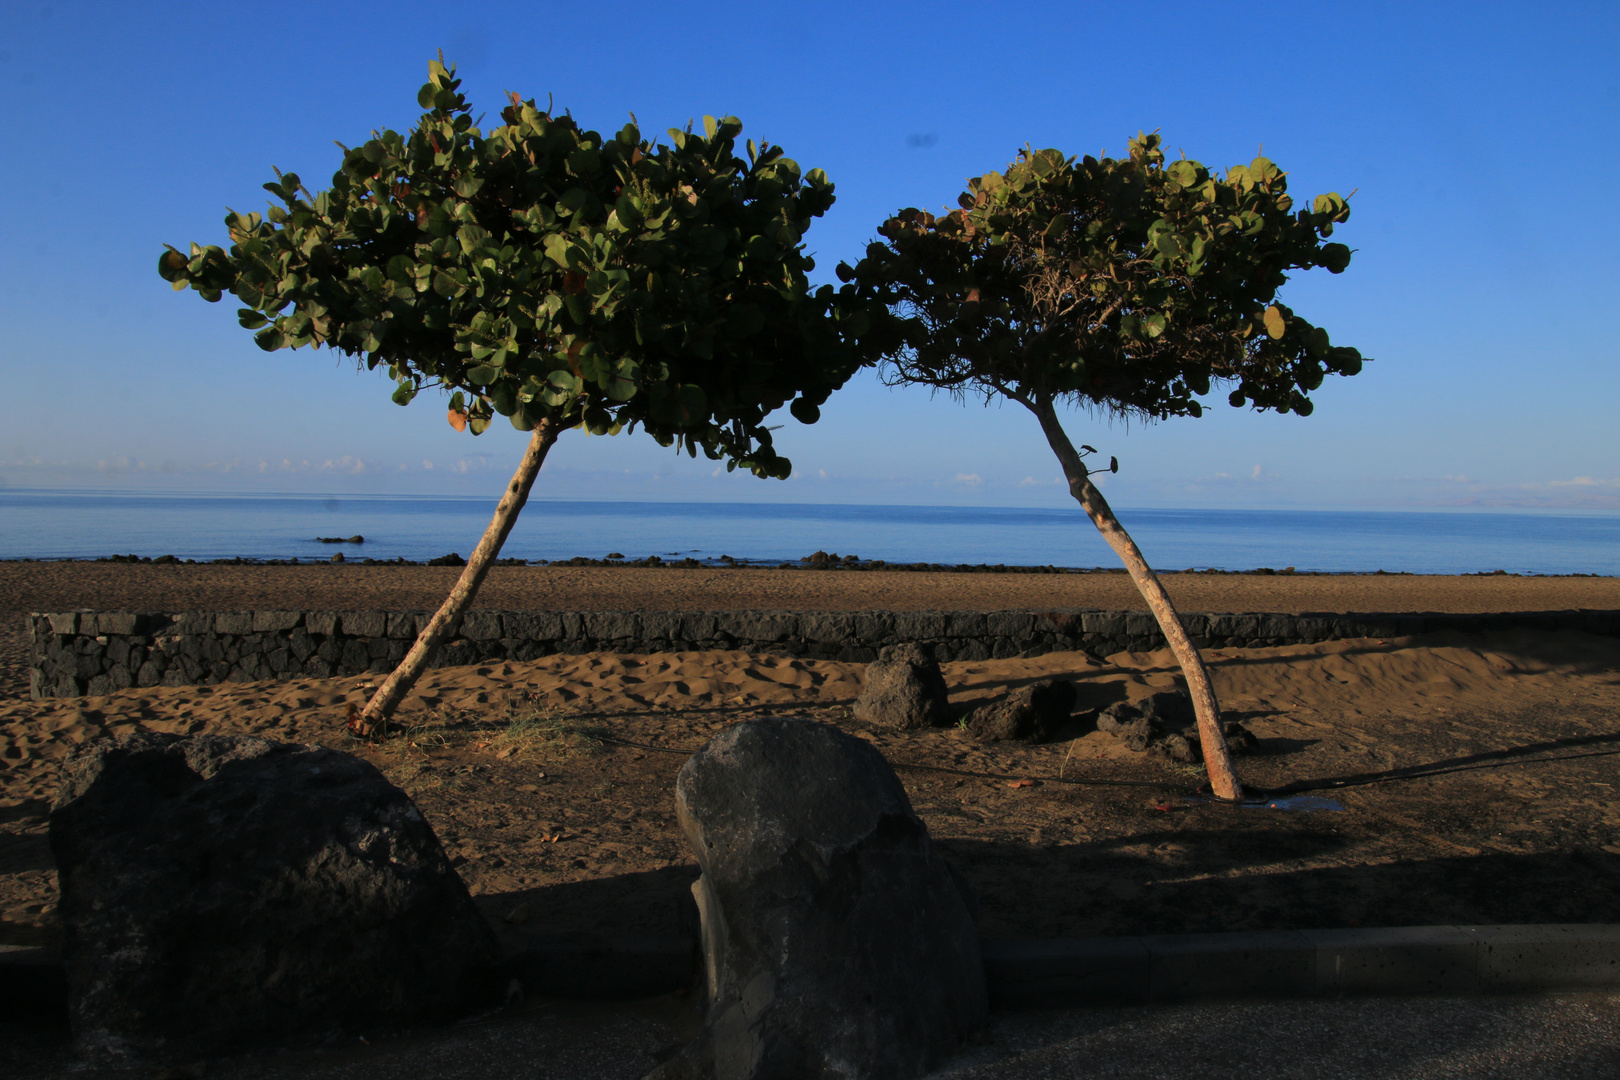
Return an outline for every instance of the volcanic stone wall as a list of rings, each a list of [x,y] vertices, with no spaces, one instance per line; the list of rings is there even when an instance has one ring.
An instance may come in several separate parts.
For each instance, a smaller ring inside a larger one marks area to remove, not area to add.
[[[737,649],[865,663],[886,645],[907,641],[932,641],[941,660],[979,660],[1079,649],[1100,657],[1122,650],[1144,651],[1165,646],[1152,616],[1136,611],[862,612],[509,612],[473,610],[434,658],[433,666],[454,666],[498,659],[528,660],[555,653]],[[432,613],[376,611],[290,611],[155,613],[81,611],[32,615],[32,695],[37,698],[107,694],[125,688],[384,673],[396,666]],[[1516,628],[1620,635],[1620,610],[1472,614],[1184,614],[1188,630],[1199,646],[1262,647],[1352,638],[1388,638],[1444,631],[1472,632]]]

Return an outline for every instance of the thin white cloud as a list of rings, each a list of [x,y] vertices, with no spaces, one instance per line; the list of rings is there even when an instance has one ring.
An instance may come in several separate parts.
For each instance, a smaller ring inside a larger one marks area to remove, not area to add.
[[[978,473],[958,473],[952,480],[952,484],[967,487],[976,488],[984,485],[984,480]]]
[[[1579,476],[1569,480],[1555,480],[1549,481],[1549,486],[1556,487],[1620,487],[1620,478],[1610,479],[1596,479],[1585,476]]]

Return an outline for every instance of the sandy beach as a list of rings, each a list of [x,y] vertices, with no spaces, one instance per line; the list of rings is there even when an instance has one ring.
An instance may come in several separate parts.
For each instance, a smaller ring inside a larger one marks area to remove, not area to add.
[[[1010,792],[1001,777],[1115,777],[1191,790],[1199,770],[1126,751],[1085,723],[1090,710],[1178,685],[1179,674],[1168,652],[1122,653],[1100,660],[1077,653],[945,665],[954,705],[964,710],[1040,677],[1074,678],[1082,695],[1074,731],[1044,746],[979,743],[957,729],[905,734],[869,728],[850,716],[864,670],[861,664],[717,651],[626,656],[590,654],[432,670],[402,707],[396,737],[377,745],[346,743],[340,729],[347,704],[363,702],[377,676],[122,691],[105,697],[28,702],[15,660],[0,709],[0,806],[17,819],[34,819],[54,794],[58,763],[77,744],[121,731],[239,732],[340,746],[371,758],[414,795],[464,862],[469,885],[494,908],[546,895],[558,919],[668,922],[691,863],[669,807],[669,785],[682,757],[607,744],[595,735],[688,751],[736,719],[789,711],[837,723],[872,739],[893,761],[986,774],[977,780],[918,772],[903,775],[925,820],[965,867],[983,867],[987,933],[1046,935],[1263,927],[1282,915],[1266,906],[1318,904],[1313,923],[1486,919],[1496,861],[1530,859],[1548,891],[1574,847],[1620,875],[1620,813],[1613,804],[1612,757],[1477,772],[1357,791],[1352,843],[1325,817],[1298,815],[1255,851],[1228,836],[1226,853],[1164,833],[1166,823],[1198,820],[1198,836],[1249,828],[1218,808],[1140,815],[1163,800],[1053,782]],[[1361,775],[1497,752],[1607,751],[1619,701],[1620,639],[1524,631],[1210,652],[1221,703],[1259,736],[1262,752],[1239,763],[1248,782],[1266,788],[1306,778]],[[496,568],[479,602],[499,608],[990,609],[1139,606],[1123,574],[1048,575],[585,568]],[[24,611],[73,609],[427,608],[437,603],[456,571],[433,568],[0,563],[0,595],[16,628]],[[1517,610],[1620,607],[1620,581],[1588,578],[1170,575],[1167,584],[1183,609],[1228,611]],[[1423,879],[1478,870],[1482,891],[1472,900],[1387,907],[1422,884],[1409,873],[1384,872],[1361,901],[1342,879],[1357,866],[1406,863]],[[1233,873],[1267,889],[1291,880],[1303,890],[1290,900],[1230,897],[1208,926],[1187,914],[1208,904],[1147,903],[1141,876],[1179,881],[1151,895],[1230,889],[1215,882]],[[1079,909],[1057,898],[1087,875],[1072,856],[1099,844],[1131,849],[1113,900]],[[54,875],[42,864],[0,904],[0,933],[47,933]],[[1325,829],[1337,838],[1324,849],[1300,837]],[[562,846],[534,839],[561,833],[579,840]],[[11,652],[20,662],[27,643],[14,631]],[[1459,816],[1446,806],[1488,804]],[[1494,921],[1524,921],[1502,907]]]
[[[741,568],[675,569],[546,566],[492,568],[476,600],[477,606],[513,610],[1020,610],[1056,608],[1146,609],[1125,573],[1014,574],[855,570],[820,571]],[[439,605],[460,572],[455,568],[316,564],[302,566],[164,565],[81,562],[0,562],[0,614],[69,610],[147,610],[430,609]],[[1162,577],[1173,600],[1182,610],[1232,612],[1469,612],[1620,608],[1620,578],[1489,576],[1173,574]]]
[[[1129,750],[1094,728],[1095,709],[1179,684],[1168,652],[1122,653],[1099,659],[1076,653],[944,665],[953,704],[964,710],[1038,678],[1072,678],[1081,695],[1074,722],[1051,743],[980,743],[958,727],[895,733],[852,718],[863,665],[721,651],[622,656],[589,653],[431,670],[381,743],[353,743],[341,733],[346,706],[367,696],[376,676],[131,690],[103,697],[28,702],[22,674],[22,613],[79,608],[169,610],[432,608],[456,571],[413,567],[290,567],[0,563],[0,604],[10,673],[0,700],[0,942],[55,941],[55,873],[44,834],[61,760],[86,741],[133,730],[240,733],[337,746],[365,757],[411,794],[433,825],[481,907],[497,926],[521,907],[547,928],[689,933],[688,888],[697,870],[674,818],[670,786],[686,752],[737,720],[784,713],[830,722],[874,743],[895,766],[928,830],[980,892],[982,934],[999,938],[1317,927],[1532,922],[1620,922],[1620,817],[1613,755],[1620,752],[1620,640],[1575,633],[1506,632],[1209,651],[1221,704],[1259,738],[1258,751],[1237,760],[1244,781],[1260,789],[1312,781],[1339,809],[1296,814],[1189,802],[1201,770]],[[500,567],[479,602],[509,609],[1026,609],[1141,606],[1125,576]],[[1169,575],[1166,585],[1186,611],[1489,611],[1620,608],[1620,581],[1599,578]]]

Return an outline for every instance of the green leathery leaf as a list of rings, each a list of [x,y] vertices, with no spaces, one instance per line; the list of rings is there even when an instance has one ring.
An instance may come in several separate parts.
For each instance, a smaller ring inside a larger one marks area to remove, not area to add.
[[[502,381],[491,387],[489,392],[491,401],[496,411],[504,416],[512,416],[518,406],[515,388],[508,381]]]
[[[567,268],[577,265],[577,253],[570,242],[564,235],[553,233],[546,236],[543,245],[546,256],[559,266]]]
[[[636,394],[641,373],[639,366],[633,361],[625,360],[619,362],[614,371],[603,384],[604,391],[612,401],[628,401]]]
[[[1195,162],[1180,160],[1172,164],[1165,170],[1170,179],[1182,187],[1190,188],[1199,182],[1199,169]]]

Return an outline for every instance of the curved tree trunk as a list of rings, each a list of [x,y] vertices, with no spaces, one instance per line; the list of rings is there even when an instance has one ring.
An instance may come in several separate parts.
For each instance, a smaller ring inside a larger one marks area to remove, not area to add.
[[[1089,480],[1089,471],[1062,428],[1050,401],[1041,401],[1032,406],[1069,483],[1071,494],[1082,506],[1111,548],[1118,554],[1154,616],[1183,671],[1195,711],[1201,747],[1212,790],[1218,798],[1235,801],[1242,798],[1242,792],[1220,724],[1218,703],[1203,658],[1189,636],[1165,589],[1096,486]]]
[[[546,419],[534,428],[526,452],[496,509],[490,523],[448,597],[423,630],[403,660],[377,690],[350,727],[356,734],[369,735],[379,731],[420,678],[437,647],[457,626],[502,547],[528,497],[539,469],[561,430],[554,420]]]

